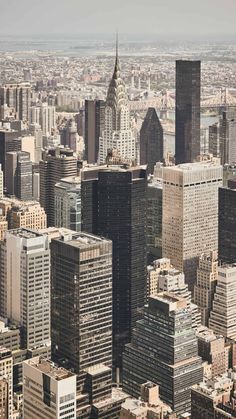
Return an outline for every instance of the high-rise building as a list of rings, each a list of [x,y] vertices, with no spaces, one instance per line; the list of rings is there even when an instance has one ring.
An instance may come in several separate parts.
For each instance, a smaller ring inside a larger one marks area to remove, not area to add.
[[[208,146],[209,152],[215,157],[221,157],[221,153],[220,134],[220,126],[219,122],[217,122],[212,125],[209,126],[209,148]]]
[[[29,131],[34,137],[35,158],[35,163],[39,163],[40,159],[41,161],[42,155],[43,141],[42,130],[39,124],[35,123],[29,125]]]
[[[185,273],[185,280],[192,292],[196,279],[196,275],[198,259],[202,253],[218,248],[218,189],[222,184],[222,167],[217,160],[212,160],[163,168],[163,222],[162,231],[163,257],[167,257],[176,268]]]
[[[217,281],[218,263],[218,258],[217,251],[212,251],[209,253],[205,253],[200,256],[197,271],[197,282],[194,288],[194,302],[198,307],[201,313],[201,322],[204,326],[208,326],[209,318],[214,296]]]
[[[6,230],[7,232],[8,227],[8,223],[6,218],[7,217],[3,215],[3,212],[0,208],[0,241],[3,240]]]
[[[60,180],[55,186],[55,227],[64,227],[76,231],[81,231],[81,181],[80,177],[68,177]]]
[[[3,419],[13,419],[13,374],[12,355],[11,351],[1,346],[0,349],[0,417]]]
[[[47,222],[47,218],[44,210],[37,201],[26,201],[26,202],[15,199],[4,198],[0,200],[0,209],[2,213],[6,218],[8,223],[8,229],[26,228],[27,229],[37,230],[46,228]]]
[[[71,119],[67,121],[66,125],[63,129],[61,133],[60,144],[71,149],[75,152],[77,152],[77,146],[78,138],[77,127],[76,123],[74,119]]]
[[[21,141],[19,137],[19,132],[8,129],[0,129],[0,163],[2,167],[4,174],[5,175],[6,159],[6,155],[8,152],[21,151]],[[6,176],[5,176],[4,181],[4,186],[6,182]]]
[[[32,191],[33,193],[32,184],[32,163],[29,153],[24,151],[20,151],[16,152],[11,152],[7,153],[6,158],[6,171],[5,169],[6,177],[6,187],[8,195],[14,195],[21,200],[32,200]]]
[[[92,164],[97,163],[98,159],[99,147],[99,139],[101,136],[104,129],[104,106],[105,104],[103,100],[86,100],[85,103],[85,154],[84,158],[87,160],[88,164]]]
[[[70,418],[76,419],[76,375],[72,372],[57,366],[50,361],[39,357],[35,357],[23,363],[23,415],[24,419],[47,419],[51,418],[56,419],[64,419]]]
[[[22,341],[25,348],[33,348],[45,346],[50,346],[50,251],[47,237],[41,234],[22,228],[6,232],[4,240],[1,244],[1,270],[0,274],[1,288],[1,315],[9,319],[22,327]]]
[[[78,375],[79,385],[81,392],[84,387],[87,373],[92,373],[89,369],[100,364],[109,368],[102,373],[109,376],[112,363],[112,242],[86,233],[77,233],[70,230],[59,238],[51,240],[52,266],[52,358],[59,363],[64,363],[65,367],[72,368]]]
[[[0,104],[3,105],[7,104],[7,107],[14,108],[17,113],[20,120],[29,120],[29,110],[31,102],[31,87],[29,83],[7,83],[0,87]]]
[[[97,192],[98,202],[97,234],[101,236],[109,238],[113,244],[113,365],[120,368],[122,364],[122,353],[125,344],[129,342],[131,338],[131,332],[136,320],[140,318],[141,312],[145,302],[146,288],[146,207],[147,188],[146,171],[141,166],[124,168],[117,166],[113,166],[100,170],[98,174]]]
[[[134,397],[139,397],[141,385],[148,381],[151,381],[160,386],[160,395],[163,401],[169,405],[177,414],[185,413],[189,410],[191,403],[191,386],[200,382],[203,376],[201,359],[198,355],[197,340],[192,325],[191,313],[187,308],[187,302],[182,298],[169,293],[164,293],[149,299],[149,304],[145,306],[143,319],[137,322],[134,330],[132,339],[130,344],[127,344],[123,355],[123,390]]]
[[[53,149],[43,152],[43,159],[39,162],[40,184],[40,202],[44,209],[47,215],[48,226],[55,226],[55,184],[63,178],[72,176],[77,176],[77,159],[74,155],[73,150],[65,148],[59,148],[57,149]]]
[[[127,158],[131,160],[136,160],[137,156],[136,144],[136,140],[133,128],[131,122],[130,114],[128,104],[128,97],[126,91],[125,84],[121,76],[118,55],[118,45],[116,51],[116,56],[114,72],[109,86],[105,105],[104,128],[99,143],[99,160],[100,164],[105,163],[108,152],[110,150],[116,149],[122,158]]]
[[[147,251],[148,263],[151,263],[152,261],[162,257],[162,193],[163,191],[162,186],[162,182],[158,179],[154,177],[148,180],[147,195]]]
[[[176,97],[175,120],[175,158],[177,164],[194,162],[200,154],[200,101],[201,69],[201,61],[196,61],[178,60],[176,63]]]
[[[149,108],[146,115],[141,128],[140,133],[140,165],[147,165],[147,174],[153,174],[155,163],[163,161],[163,129],[159,119],[156,112],[155,108]]]
[[[220,137],[220,148],[221,164],[232,164],[236,162],[236,146],[235,142],[236,128],[236,115],[235,110],[230,109],[223,112],[220,121],[219,133]]]
[[[220,263],[236,263],[236,240],[235,236],[236,222],[236,178],[235,178],[228,181],[228,186],[219,189],[219,259]]]
[[[227,338],[232,339],[236,339],[236,325],[235,321],[236,311],[236,265],[223,265],[218,267],[218,275],[216,289],[214,296],[213,305],[211,313],[210,312],[209,326],[216,334],[220,334]]]

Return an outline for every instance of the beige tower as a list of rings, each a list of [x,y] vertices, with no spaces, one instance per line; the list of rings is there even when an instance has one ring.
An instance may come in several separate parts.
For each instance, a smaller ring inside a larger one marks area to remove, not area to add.
[[[218,248],[218,189],[222,184],[222,169],[217,158],[208,161],[185,164],[163,168],[163,230],[162,234],[163,246],[163,257],[170,258],[172,264],[179,270],[184,272],[186,281],[192,292],[196,278],[198,259],[202,253]]]
[[[204,326],[208,326],[209,317],[212,306],[217,279],[218,263],[218,258],[217,251],[213,251],[207,254],[202,254],[199,259],[199,265],[197,271],[197,285],[194,286],[194,302],[198,307],[201,313],[201,321]]]
[[[12,354],[10,350],[0,346],[0,419],[13,419],[13,394],[12,385],[13,373]]]

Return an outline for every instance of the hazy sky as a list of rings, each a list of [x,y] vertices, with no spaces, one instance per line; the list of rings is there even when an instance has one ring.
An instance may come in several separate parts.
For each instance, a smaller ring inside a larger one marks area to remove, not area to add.
[[[51,34],[108,33],[114,33],[117,27],[120,33],[135,34],[141,33],[162,35],[184,35],[185,37],[199,35],[223,34],[236,35],[236,0],[115,0],[0,0],[0,34]]]

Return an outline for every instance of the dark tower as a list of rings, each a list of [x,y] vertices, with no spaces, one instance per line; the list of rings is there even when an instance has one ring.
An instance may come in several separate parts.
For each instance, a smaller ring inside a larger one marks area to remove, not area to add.
[[[86,100],[85,103],[85,160],[90,164],[97,163],[98,159],[99,145],[99,139],[101,135],[102,129],[103,131],[105,102],[101,100]]]
[[[236,234],[235,236],[236,228],[236,179],[228,180],[228,187],[219,188],[219,259],[220,263],[229,263],[231,264],[236,262]]]
[[[163,160],[163,129],[159,119],[156,112],[155,108],[149,108],[148,110],[140,131],[140,164],[142,165],[147,164],[147,174],[153,174],[155,163]]]
[[[175,154],[176,164],[193,162],[200,153],[200,84],[201,61],[190,61],[178,60],[176,63],[176,97],[175,120]]]
[[[121,368],[123,346],[131,340],[131,332],[136,320],[140,317],[145,301],[146,255],[146,214],[147,188],[146,171],[139,167],[123,168],[114,166],[107,169],[100,170],[98,174],[98,235],[109,238],[113,243],[113,365],[117,368]]]

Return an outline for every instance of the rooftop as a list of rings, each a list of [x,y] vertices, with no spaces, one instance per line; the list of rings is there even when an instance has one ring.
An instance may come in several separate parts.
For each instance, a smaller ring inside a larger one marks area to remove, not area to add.
[[[26,361],[28,365],[37,369],[43,373],[58,381],[71,377],[76,375],[70,371],[65,369],[61,367],[56,366],[54,363],[46,359],[40,357],[36,357]]]

